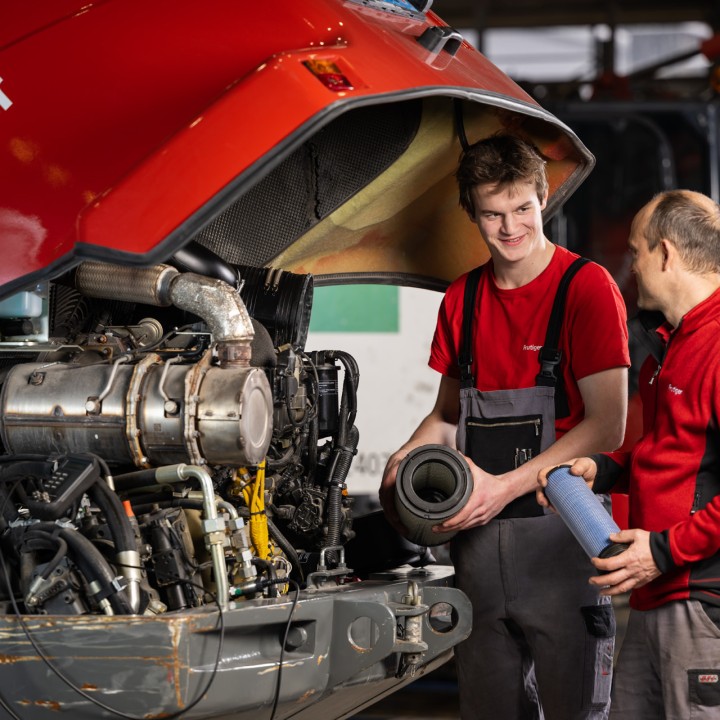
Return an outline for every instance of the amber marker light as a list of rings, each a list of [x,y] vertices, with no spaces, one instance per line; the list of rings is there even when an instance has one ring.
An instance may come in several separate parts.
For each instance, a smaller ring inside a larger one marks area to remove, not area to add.
[[[302,63],[329,89],[338,92],[342,91],[353,90],[354,87],[348,78],[344,75],[339,67],[334,61],[328,60],[316,60],[306,60]]]

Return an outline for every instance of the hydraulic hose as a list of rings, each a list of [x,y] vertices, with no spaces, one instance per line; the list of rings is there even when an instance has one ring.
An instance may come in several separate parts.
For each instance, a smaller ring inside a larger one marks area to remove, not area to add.
[[[269,533],[273,540],[283,552],[291,564],[298,574],[301,583],[305,582],[304,574],[300,564],[300,560],[295,549],[268,516],[267,522]]]
[[[29,609],[39,604],[37,593],[66,556],[68,552],[68,546],[64,539],[57,535],[40,530],[30,529],[23,538],[20,553],[22,557],[27,552],[33,553],[38,550],[47,550],[54,551],[54,555],[41,572],[34,579],[30,579],[29,572],[23,584],[27,589],[25,596],[25,604]],[[21,565],[30,569],[31,566],[21,562]]]
[[[136,550],[134,532],[118,495],[111,491],[105,483],[97,481],[88,491],[89,496],[103,513],[108,523],[113,540],[115,544],[116,552],[122,552]]]
[[[154,486],[158,485],[155,469],[151,468],[122,474],[114,476],[114,482],[116,490],[120,492],[126,492],[132,490]]]
[[[114,543],[117,563],[119,572],[127,582],[127,595],[133,612],[138,613],[140,606],[140,588],[142,581],[141,561],[137,546],[133,527],[118,495],[109,488],[105,482],[96,482],[87,492],[103,513],[108,524]]]
[[[277,573],[273,564],[267,560],[266,560],[255,557],[252,560],[252,564],[266,574],[269,581],[269,597],[279,597],[279,591],[277,588]]]
[[[100,595],[98,602],[106,615],[121,614],[132,614],[132,610],[125,591],[116,586],[115,576],[110,566],[100,552],[90,540],[86,538],[77,531],[69,528],[60,528],[58,534],[66,542],[73,561],[86,579],[93,594]],[[52,532],[60,526],[48,523],[40,523],[40,529]]]
[[[348,435],[346,444],[337,448],[337,454],[333,474],[330,480],[327,499],[328,506],[327,511],[328,529],[325,547],[332,547],[340,544],[342,520],[342,498],[343,489],[359,440],[359,431],[353,424]],[[329,553],[329,559],[335,561],[334,553]]]
[[[326,359],[339,360],[345,368],[345,375],[339,412],[339,422],[338,433],[333,443],[335,452],[328,476],[327,513],[327,536],[324,548],[334,547],[340,544],[342,520],[342,492],[359,440],[359,432],[353,423],[357,413],[356,393],[359,380],[359,374],[356,362],[348,353],[337,351],[327,351]],[[331,552],[326,555],[329,562],[336,562],[335,552]]]
[[[63,538],[43,531],[36,531],[32,530],[26,534],[23,542],[23,546],[32,551],[39,550],[54,550],[55,553],[52,559],[47,563],[40,576],[43,580],[47,580],[63,558],[67,556],[68,548],[67,544]]]

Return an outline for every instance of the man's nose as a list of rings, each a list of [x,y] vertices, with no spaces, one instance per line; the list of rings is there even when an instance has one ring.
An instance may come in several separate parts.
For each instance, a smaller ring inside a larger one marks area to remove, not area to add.
[[[517,225],[514,217],[511,213],[502,216],[501,229],[504,234],[512,235]]]

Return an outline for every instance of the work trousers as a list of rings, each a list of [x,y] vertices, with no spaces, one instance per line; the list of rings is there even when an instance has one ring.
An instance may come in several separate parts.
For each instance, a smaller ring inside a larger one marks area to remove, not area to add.
[[[644,611],[630,610],[627,629],[619,655],[614,685],[611,715],[612,720],[718,720],[720,716],[720,630],[697,601],[676,601],[652,610]]]
[[[612,674],[615,622],[612,607],[587,581],[597,572],[559,516],[549,513],[538,517],[494,520],[487,525],[460,532],[451,542],[451,556],[456,569],[456,584],[471,598],[473,609],[473,628],[471,636],[456,648],[462,720],[600,720],[607,718]]]

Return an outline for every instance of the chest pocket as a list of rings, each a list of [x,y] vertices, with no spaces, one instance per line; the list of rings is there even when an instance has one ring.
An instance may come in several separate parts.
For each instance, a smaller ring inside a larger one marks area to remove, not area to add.
[[[512,416],[493,418],[468,416],[466,423],[466,454],[481,461],[477,464],[488,473],[498,475],[518,467],[543,451],[541,446],[542,434],[542,416],[537,414],[513,417]]]

